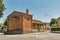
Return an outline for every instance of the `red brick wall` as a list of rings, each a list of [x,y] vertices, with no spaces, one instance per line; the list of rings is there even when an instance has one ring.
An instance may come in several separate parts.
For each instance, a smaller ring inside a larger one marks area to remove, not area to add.
[[[25,15],[23,18],[23,27],[24,31],[31,31],[32,27],[32,16],[28,15]]]
[[[12,30],[19,29],[23,29],[23,31],[31,31],[32,27],[32,15],[20,13],[18,12],[13,12],[12,14],[8,16],[8,30]],[[17,17],[17,19],[12,17],[15,17],[13,16]]]
[[[8,17],[8,30],[11,30],[20,29],[24,28],[22,27],[23,25],[22,20],[23,16],[21,15],[20,17],[17,13],[15,14],[16,13],[12,14],[12,15]],[[14,16],[17,17],[19,18],[14,18]]]

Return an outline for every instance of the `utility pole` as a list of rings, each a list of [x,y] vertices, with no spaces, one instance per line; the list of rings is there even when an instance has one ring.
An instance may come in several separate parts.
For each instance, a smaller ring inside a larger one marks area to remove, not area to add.
[[[49,17],[52,18],[51,15],[47,14],[43,14],[46,16],[48,16],[49,19]],[[50,33],[51,29],[51,26],[48,28],[47,29]],[[50,25],[50,24],[49,23],[49,25]]]

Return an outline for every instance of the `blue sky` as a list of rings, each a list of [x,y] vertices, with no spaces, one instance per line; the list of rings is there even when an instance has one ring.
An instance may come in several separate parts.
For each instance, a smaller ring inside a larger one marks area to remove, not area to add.
[[[25,11],[28,7],[30,14],[34,15],[33,16],[33,19],[41,20],[45,22],[50,22],[51,18],[56,18],[60,17],[60,0],[3,0],[3,4],[4,3],[6,8],[7,8],[3,13],[5,14],[3,16],[0,20],[0,22],[3,23],[7,16],[13,12],[15,10],[21,12],[25,12]]]

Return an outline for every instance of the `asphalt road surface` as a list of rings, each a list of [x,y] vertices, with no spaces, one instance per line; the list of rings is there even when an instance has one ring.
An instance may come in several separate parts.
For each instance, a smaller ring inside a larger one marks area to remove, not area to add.
[[[60,34],[53,33],[45,32],[41,32],[37,33],[34,33],[24,34],[12,35],[3,35],[3,33],[0,33],[0,40],[60,40]]]

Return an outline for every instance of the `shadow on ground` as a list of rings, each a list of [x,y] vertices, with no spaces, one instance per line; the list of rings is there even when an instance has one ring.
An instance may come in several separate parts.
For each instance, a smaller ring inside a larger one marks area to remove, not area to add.
[[[60,34],[60,31],[51,31],[51,33],[55,33]]]

